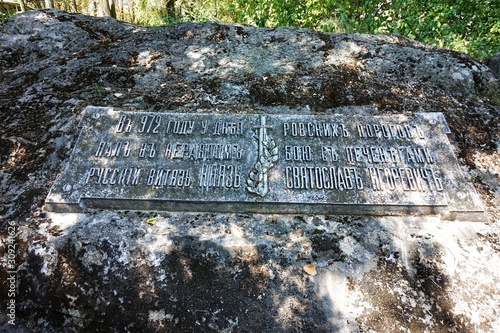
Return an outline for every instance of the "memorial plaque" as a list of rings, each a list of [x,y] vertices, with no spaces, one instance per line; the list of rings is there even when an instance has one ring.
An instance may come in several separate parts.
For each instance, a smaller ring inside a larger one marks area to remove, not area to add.
[[[65,170],[56,180],[46,200],[46,209],[57,212],[78,212],[86,208],[132,210],[278,213],[393,215],[415,215],[440,214],[444,219],[482,220],[484,216],[482,205],[473,187],[465,182],[448,140],[449,129],[442,113],[421,113],[410,116],[386,116],[218,114],[157,113],[116,111],[111,108],[88,107],[83,114],[79,138]]]

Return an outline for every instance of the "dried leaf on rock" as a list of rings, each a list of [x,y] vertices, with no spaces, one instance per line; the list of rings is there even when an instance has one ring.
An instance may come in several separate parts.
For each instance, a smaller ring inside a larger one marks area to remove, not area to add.
[[[313,263],[306,265],[303,268],[304,271],[308,274],[312,276],[315,276],[317,273],[316,269],[316,265]]]

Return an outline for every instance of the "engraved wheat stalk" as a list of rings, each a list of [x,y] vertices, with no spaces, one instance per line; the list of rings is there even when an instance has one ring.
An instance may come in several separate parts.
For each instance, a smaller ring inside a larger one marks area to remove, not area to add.
[[[266,130],[267,129],[265,116],[261,116],[261,125],[258,132],[253,136],[259,141],[259,154],[258,159],[251,171],[249,173],[247,180],[247,190],[251,193],[253,193],[263,197],[269,192],[268,181],[268,171],[275,166],[279,158],[278,148],[273,138],[267,135]]]

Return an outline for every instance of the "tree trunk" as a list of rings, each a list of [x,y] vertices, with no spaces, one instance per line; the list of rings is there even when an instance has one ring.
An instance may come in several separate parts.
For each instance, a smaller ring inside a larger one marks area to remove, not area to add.
[[[129,18],[130,22],[135,23],[135,5],[134,0],[130,0],[129,5]]]
[[[19,0],[19,3],[21,12],[25,12],[25,5],[24,0]]]
[[[176,18],[175,7],[175,0],[167,0],[166,5],[167,12],[168,16],[172,18]]]
[[[45,7],[46,8],[52,8],[54,7],[53,2],[52,0],[46,0],[44,1]]]
[[[111,0],[111,4],[110,5],[110,0],[102,0],[102,6],[104,14],[104,15],[112,17],[116,19],[116,10],[115,1],[113,0]]]
[[[113,0],[111,0],[110,12],[110,16],[115,19],[117,18],[116,9],[115,1]]]
[[[100,1],[102,2],[102,7],[104,15],[109,16],[111,16],[111,12],[108,0],[104,0]]]

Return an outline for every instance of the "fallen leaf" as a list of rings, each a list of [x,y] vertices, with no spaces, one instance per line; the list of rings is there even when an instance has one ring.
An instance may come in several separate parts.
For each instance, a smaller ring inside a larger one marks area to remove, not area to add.
[[[312,276],[315,276],[317,274],[316,269],[316,265],[313,263],[306,265],[303,268],[304,271],[308,274]]]
[[[146,219],[146,223],[151,224],[149,225],[154,225],[156,223],[157,219],[158,218],[151,218],[147,220]]]

